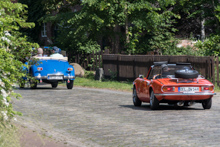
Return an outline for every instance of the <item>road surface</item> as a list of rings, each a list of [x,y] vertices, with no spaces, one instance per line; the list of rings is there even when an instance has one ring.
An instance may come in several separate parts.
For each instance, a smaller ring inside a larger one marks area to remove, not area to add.
[[[13,100],[14,109],[23,113],[23,117],[18,117],[18,122],[30,128],[34,128],[38,131],[42,132],[46,135],[60,140],[64,140],[67,146],[104,147],[135,147],[158,146],[175,146],[184,147],[191,146],[200,147],[211,146],[216,147],[220,145],[220,93],[213,97],[213,107],[209,110],[203,110],[202,105],[200,104],[196,104],[190,107],[185,107],[179,108],[166,105],[162,105],[159,110],[153,111],[150,109],[149,104],[145,103],[140,107],[134,107],[132,100],[132,92],[124,92],[108,90],[75,87],[71,90],[67,90],[65,86],[59,86],[55,89],[52,89],[51,86],[44,85],[40,85],[36,90],[27,88],[14,90],[19,93],[24,97],[20,100]]]

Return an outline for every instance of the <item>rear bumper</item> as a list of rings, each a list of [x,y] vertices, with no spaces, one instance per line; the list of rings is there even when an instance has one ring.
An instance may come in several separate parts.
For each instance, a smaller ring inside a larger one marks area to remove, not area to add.
[[[48,79],[48,76],[36,76],[33,78],[37,79],[41,80],[39,79],[46,80],[57,80],[55,79]],[[63,80],[74,79],[75,79],[75,76],[65,76],[64,75]]]
[[[165,93],[161,94],[153,94],[156,96],[207,96],[216,95],[216,93]]]
[[[217,94],[215,93],[208,92],[204,92],[202,93],[168,93],[158,94],[154,94],[159,101],[163,100],[167,100],[180,101],[180,100],[183,101],[195,101],[193,100],[198,101],[208,99],[214,97],[212,96]]]

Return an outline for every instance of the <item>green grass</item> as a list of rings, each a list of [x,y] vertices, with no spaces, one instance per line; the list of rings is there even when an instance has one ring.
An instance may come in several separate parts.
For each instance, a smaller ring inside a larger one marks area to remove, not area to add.
[[[132,82],[124,81],[123,82],[113,81],[106,80],[102,81],[98,81],[90,78],[86,78],[76,77],[75,81],[74,82],[74,86],[88,87],[97,88],[110,89],[114,90],[127,91],[131,91],[132,86]]]
[[[9,124],[11,123],[7,123],[7,125],[5,122],[1,121],[0,124],[0,146],[3,147],[20,147],[20,142],[17,128],[11,125]]]
[[[220,92],[220,87],[216,84],[215,83],[215,87],[214,91],[216,92]]]
[[[132,86],[132,82],[126,81],[120,81],[122,82],[116,81],[112,81],[108,80],[100,81],[95,80],[89,77],[85,78],[78,77],[75,79],[74,86],[87,87],[96,88],[107,89],[123,91],[133,91],[131,90]],[[220,92],[220,87],[215,84],[215,92]]]

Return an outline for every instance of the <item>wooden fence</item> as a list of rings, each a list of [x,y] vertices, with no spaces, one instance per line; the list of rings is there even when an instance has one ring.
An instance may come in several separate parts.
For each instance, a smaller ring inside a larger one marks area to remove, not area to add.
[[[211,56],[206,57],[188,56],[162,56],[140,55],[122,55],[108,54],[104,54],[103,57],[103,63],[104,75],[109,78],[116,77],[118,81],[123,80],[133,80],[138,77],[139,73],[146,76],[151,65],[153,65],[153,62],[162,61],[168,61],[168,63],[175,63],[180,62],[187,63],[191,63],[195,70],[196,69],[202,75],[204,76],[215,84],[215,82],[217,82],[219,86],[219,62],[218,58],[215,58]]]
[[[95,71],[98,68],[103,68],[104,70],[104,76],[107,78],[114,78],[118,80],[118,81],[127,80],[133,80],[139,76],[141,74],[146,76],[151,65],[153,65],[153,62],[162,61],[168,61],[168,63],[175,63],[180,62],[187,63],[191,63],[195,70],[196,69],[202,75],[206,77],[208,79],[215,84],[216,82],[219,87],[219,59],[212,56],[201,57],[193,56],[175,56],[143,55],[131,55],[109,54],[109,50],[107,50],[96,53],[88,54],[81,54],[75,55],[75,62],[81,65],[84,69],[89,70]]]

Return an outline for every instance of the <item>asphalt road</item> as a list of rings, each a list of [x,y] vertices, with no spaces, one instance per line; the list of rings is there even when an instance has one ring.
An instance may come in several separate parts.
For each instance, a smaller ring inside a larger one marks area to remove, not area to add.
[[[149,104],[144,103],[141,107],[134,107],[132,101],[132,92],[122,92],[116,91],[95,89],[75,87],[71,90],[67,90],[66,87],[60,86],[54,90],[50,86],[42,85],[38,89],[34,90],[28,88],[15,90],[15,92],[19,93],[24,97],[20,100],[13,100],[14,109],[23,113],[23,117],[18,117],[18,122],[27,126],[43,132],[47,135],[61,140],[65,140],[68,146],[89,146],[96,147],[100,146],[105,147],[135,147],[158,146],[186,147],[189,146],[191,147],[220,146],[220,93],[213,97],[213,107],[209,110],[203,110],[201,103],[188,107],[183,107],[179,108],[166,105],[161,106],[159,110],[154,111],[150,110]]]

